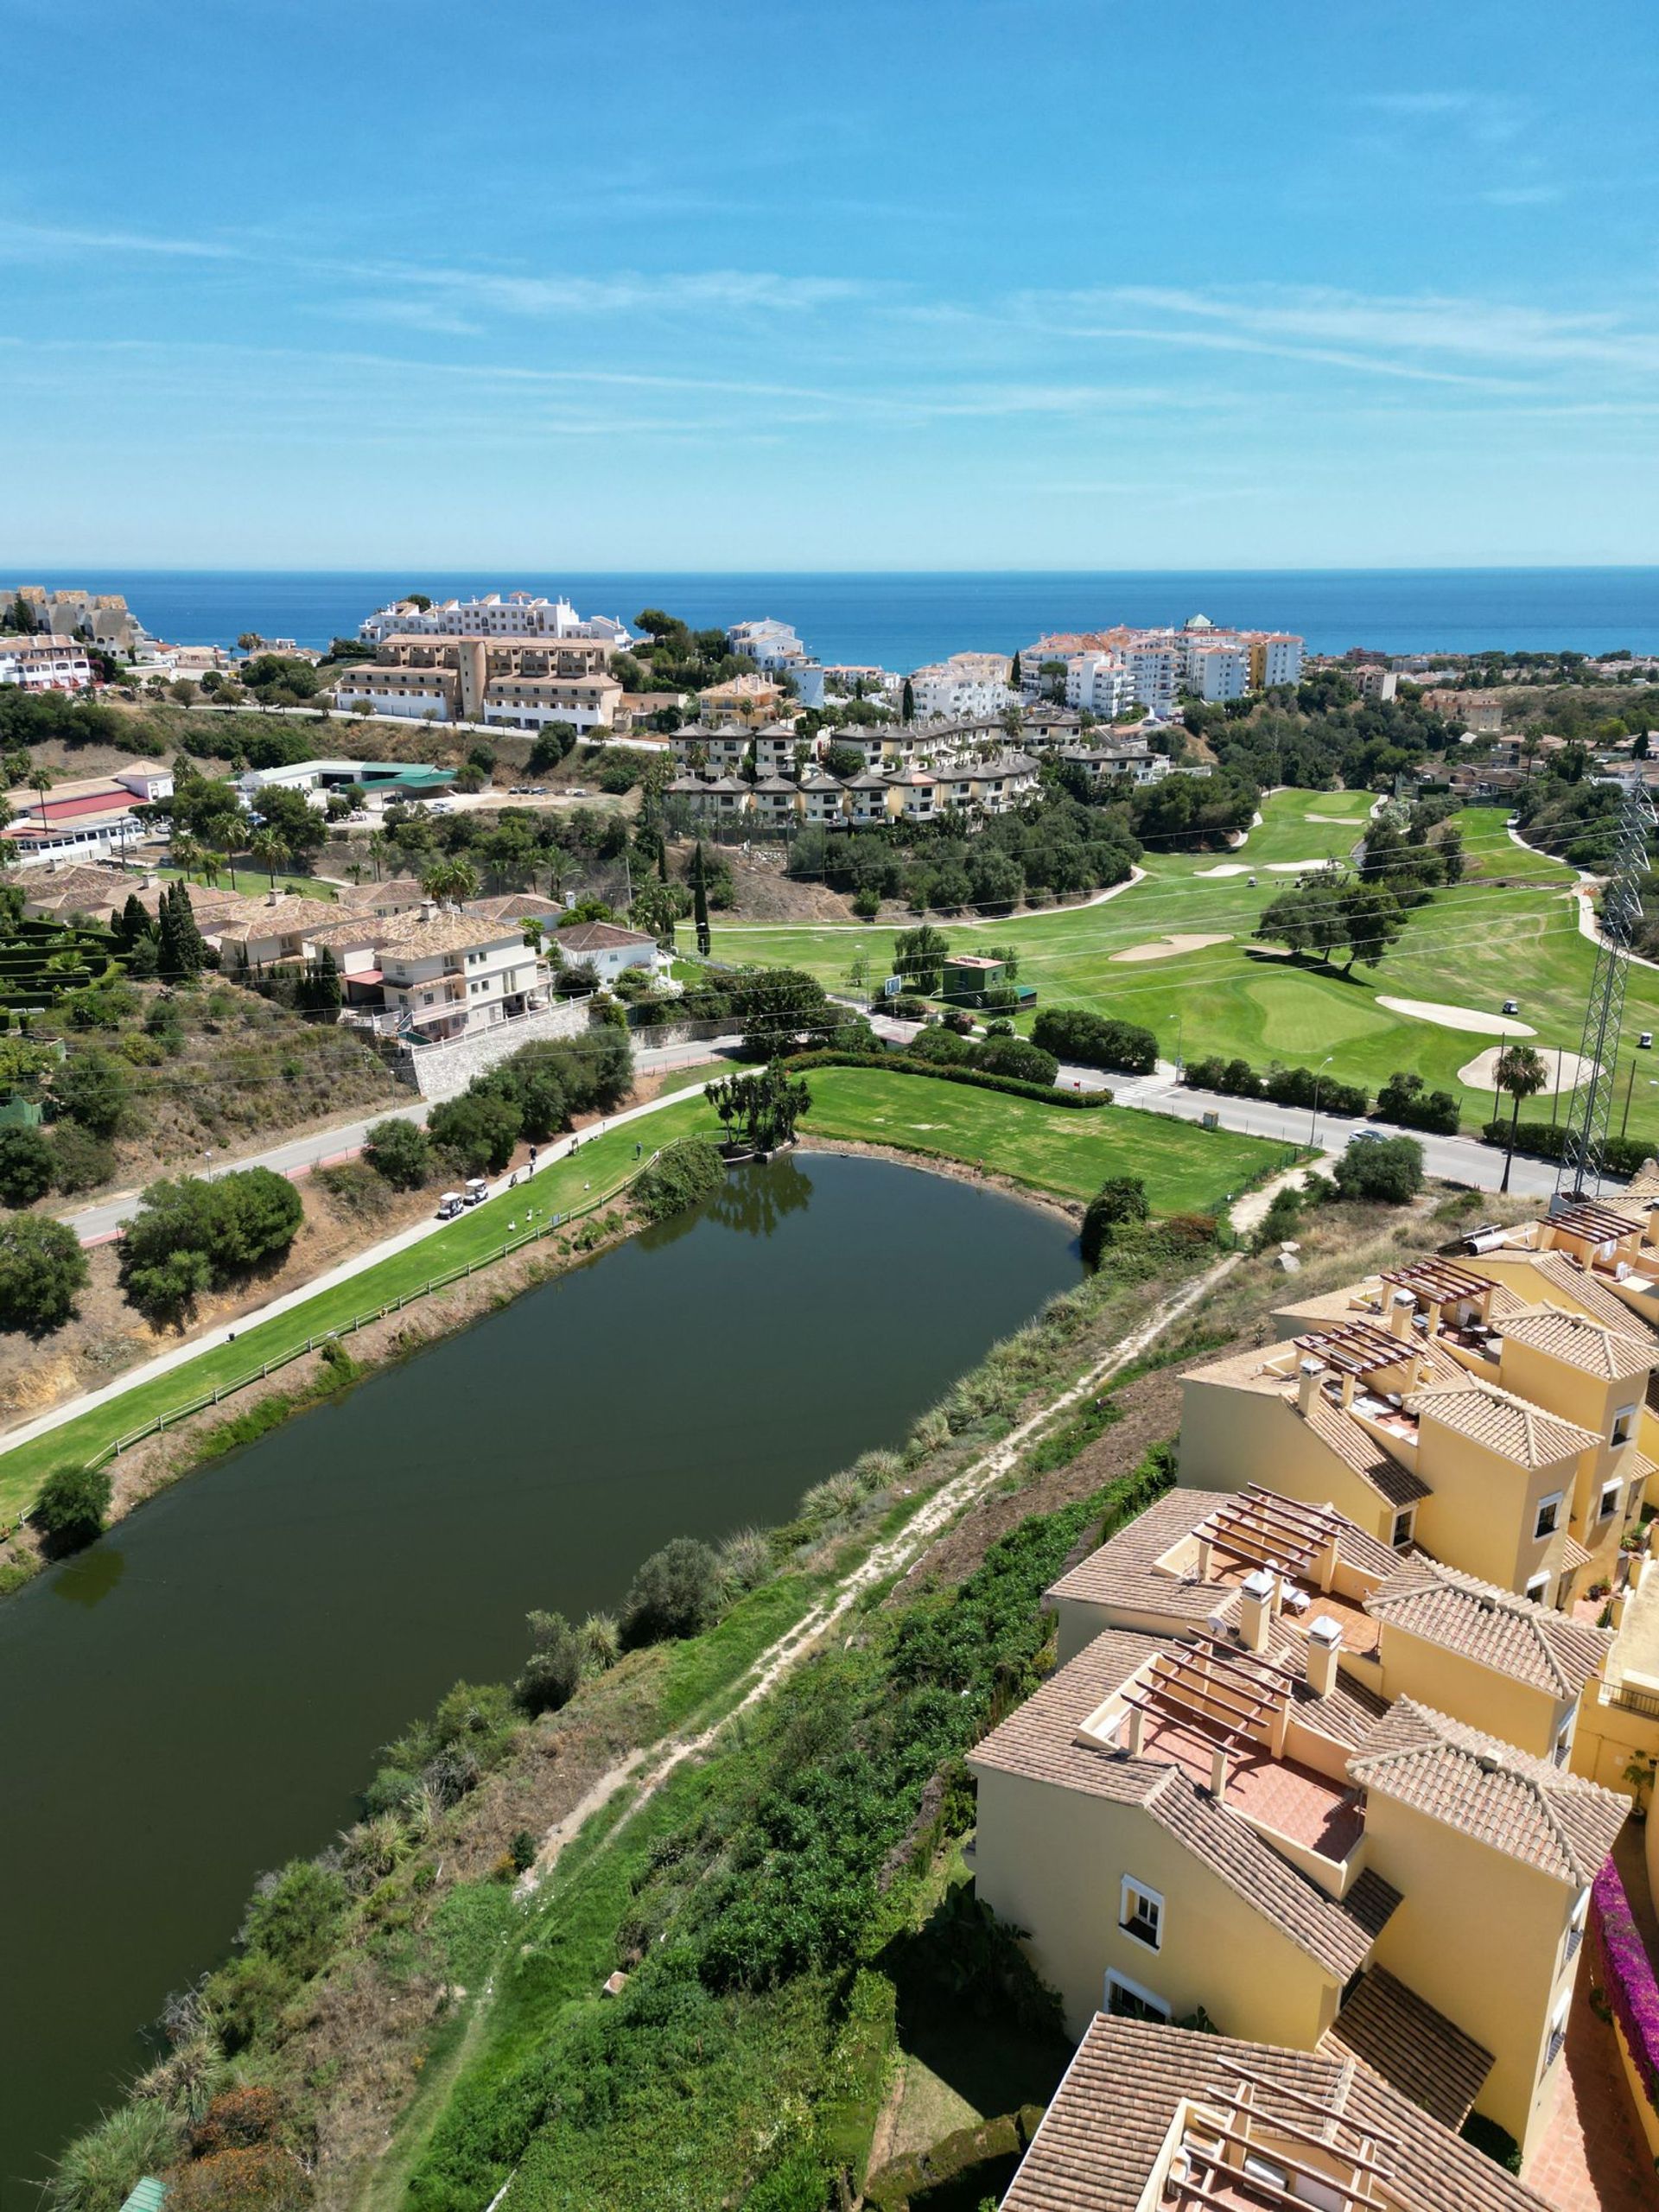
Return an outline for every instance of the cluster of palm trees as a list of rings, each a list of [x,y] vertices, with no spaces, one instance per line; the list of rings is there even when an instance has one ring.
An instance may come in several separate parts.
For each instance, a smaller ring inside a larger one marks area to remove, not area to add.
[[[793,1141],[799,1118],[810,1108],[810,1093],[804,1078],[790,1077],[782,1063],[773,1063],[760,1071],[734,1075],[705,1085],[704,1094],[721,1121],[728,1147],[736,1140],[748,1151],[770,1152]]]

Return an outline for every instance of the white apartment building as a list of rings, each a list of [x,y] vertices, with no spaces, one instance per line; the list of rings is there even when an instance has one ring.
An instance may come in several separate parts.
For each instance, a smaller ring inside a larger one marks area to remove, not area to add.
[[[1132,673],[1125,658],[1120,653],[1085,653],[1070,658],[1066,664],[1065,703],[1108,720],[1133,704],[1135,695]]]
[[[1160,720],[1173,719],[1185,674],[1185,656],[1174,641],[1147,639],[1132,643],[1128,654],[1130,674],[1135,699]]]
[[[1398,677],[1395,669],[1374,663],[1357,664],[1345,671],[1362,698],[1381,702],[1394,699],[1397,696]]]
[[[10,685],[29,692],[77,691],[91,686],[92,669],[86,648],[68,636],[56,633],[0,634],[0,685]]]
[[[1217,702],[1243,696],[1249,688],[1249,650],[1241,641],[1216,641],[1189,650],[1186,659],[1186,680],[1189,687],[1205,702]]]
[[[378,645],[394,635],[472,637],[589,639],[605,641],[620,650],[632,641],[627,626],[613,617],[582,617],[566,598],[552,600],[520,591],[464,601],[454,599],[423,608],[410,601],[394,601],[373,613],[359,625],[359,636]]]
[[[759,669],[766,670],[782,666],[794,659],[806,658],[805,647],[793,627],[772,618],[760,618],[732,625],[726,632],[731,652],[753,658]]]
[[[446,1041],[471,1034],[548,1003],[548,966],[524,943],[521,927],[428,904],[412,912],[391,918],[377,931],[375,943],[385,1006],[400,1032],[426,1042]]]
[[[915,670],[909,677],[916,715],[958,718],[1000,715],[1017,702],[1010,683],[1011,664],[1007,656],[967,652],[950,657],[949,660]]]
[[[397,632],[380,639],[376,661],[343,669],[335,681],[335,702],[344,708],[392,716],[537,730],[554,721],[567,721],[580,732],[613,725],[623,688],[607,671],[613,647],[608,639],[505,639]]]
[[[1246,632],[1243,639],[1250,647],[1252,660],[1251,689],[1261,689],[1281,684],[1296,684],[1301,678],[1306,644],[1303,637],[1292,633]]]

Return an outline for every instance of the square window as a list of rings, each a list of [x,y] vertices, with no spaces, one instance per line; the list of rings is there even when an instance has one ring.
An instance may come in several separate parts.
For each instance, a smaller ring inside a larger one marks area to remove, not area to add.
[[[1415,1507],[1396,1513],[1394,1522],[1391,1542],[1394,1548],[1403,1548],[1411,1542],[1414,1535]]]
[[[1612,1427],[1611,1441],[1616,1446],[1623,1446],[1630,1440],[1634,1430],[1637,1409],[1633,1406],[1619,1409],[1615,1415]]]
[[[1166,2024],[1172,2017],[1170,2006],[1154,1994],[1113,1972],[1108,1972],[1106,1981],[1104,2009],[1110,2016]]]
[[[1538,1504],[1535,1526],[1535,1539],[1541,1541],[1554,1534],[1559,1525],[1563,1493],[1554,1493],[1541,1500]]]
[[[1604,1485],[1599,1497],[1599,1519],[1605,1522],[1616,1514],[1618,1505],[1621,1485],[1617,1480]]]
[[[1546,1573],[1540,1573],[1529,1579],[1525,1587],[1525,1594],[1529,1600],[1541,1604],[1546,1602],[1549,1584],[1549,1576]]]
[[[1120,1929],[1148,1948],[1155,1950],[1160,1948],[1164,1902],[1161,1896],[1128,1876],[1122,1878],[1121,1889]]]

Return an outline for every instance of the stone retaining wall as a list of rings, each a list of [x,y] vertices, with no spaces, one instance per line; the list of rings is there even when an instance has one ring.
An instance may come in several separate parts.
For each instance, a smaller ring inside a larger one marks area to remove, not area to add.
[[[518,1016],[449,1043],[404,1047],[403,1059],[423,1097],[435,1103],[449,1100],[462,1092],[474,1077],[499,1064],[524,1045],[581,1035],[589,1027],[588,999],[561,1000],[546,1009]]]

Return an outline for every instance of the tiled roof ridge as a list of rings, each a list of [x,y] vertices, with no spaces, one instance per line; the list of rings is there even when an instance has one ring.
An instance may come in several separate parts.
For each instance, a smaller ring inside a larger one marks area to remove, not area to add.
[[[1414,1600],[1438,1591],[1451,1591],[1467,1597],[1491,1612],[1501,1613],[1530,1630],[1540,1656],[1562,1696],[1576,1696],[1583,1683],[1571,1680],[1564,1667],[1555,1630],[1579,1629],[1582,1625],[1529,1598],[1422,1554],[1395,1573],[1364,1599],[1364,1610],[1375,1618],[1389,1618],[1397,1610],[1408,1611]]]
[[[1557,1414],[1513,1392],[1477,1376],[1468,1375],[1461,1382],[1446,1381],[1427,1383],[1410,1394],[1404,1402],[1408,1410],[1421,1412],[1427,1404],[1455,1397],[1478,1396],[1508,1404],[1522,1416],[1529,1448],[1536,1450],[1540,1445],[1537,1424],[1545,1421],[1573,1433],[1589,1445],[1601,1441],[1596,1434],[1563,1415]]]
[[[1528,1342],[1529,1325],[1543,1322],[1574,1332],[1588,1332],[1601,1340],[1610,1376],[1613,1370],[1612,1351],[1616,1344],[1625,1345],[1645,1363],[1651,1363],[1652,1348],[1650,1340],[1645,1343],[1634,1329],[1623,1329],[1593,1315],[1545,1303],[1528,1307],[1504,1320],[1502,1333],[1506,1337],[1516,1336],[1522,1344]]]

